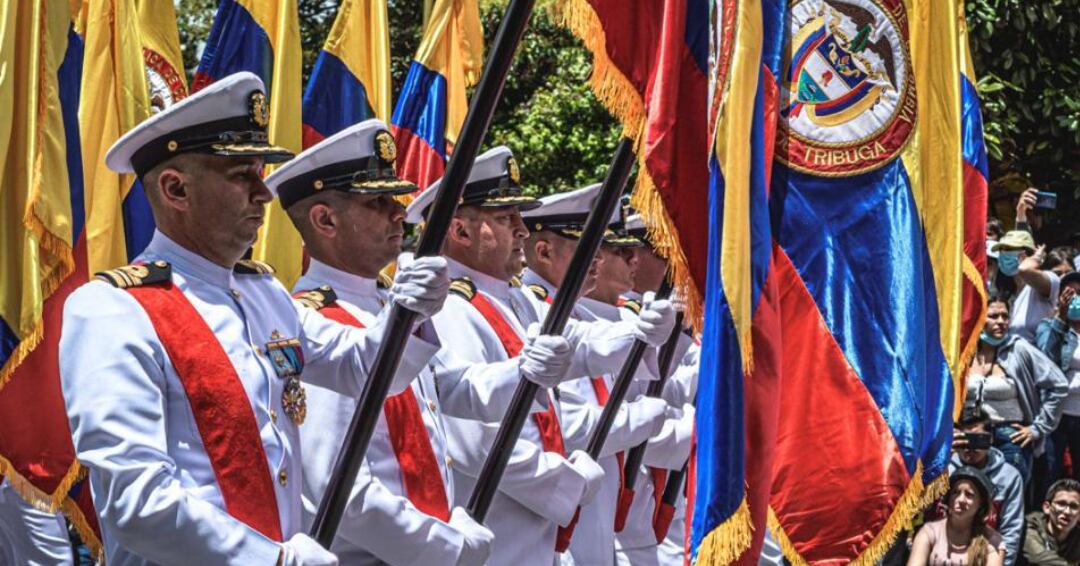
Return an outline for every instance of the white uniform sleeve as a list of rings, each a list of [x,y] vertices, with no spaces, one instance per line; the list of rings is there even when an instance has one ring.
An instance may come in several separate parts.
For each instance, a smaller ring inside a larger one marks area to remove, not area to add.
[[[517,358],[486,364],[470,363],[446,349],[442,349],[434,358],[435,366],[433,370],[436,380],[440,405],[445,414],[456,417],[479,420],[485,422],[499,422],[509,406],[521,377]],[[543,410],[538,403],[534,403],[534,410]]]
[[[534,443],[519,439],[515,444],[511,457],[499,485],[499,490],[539,515],[564,525],[571,521],[586,485],[585,479],[565,458],[553,453],[547,453]],[[470,304],[461,298],[450,296],[442,311],[432,319],[445,349],[451,351],[465,363],[483,364],[486,360],[505,358],[505,350],[485,327],[486,323]],[[461,419],[447,416],[446,420],[449,451],[455,462],[455,471],[474,477],[478,476],[499,428],[497,423],[486,424],[473,420]]]
[[[686,404],[693,404],[696,397],[698,378],[700,348],[695,345],[688,350],[673,373],[664,385],[663,398],[673,406],[680,407]]]
[[[407,499],[393,494],[373,475],[365,462],[361,467],[348,502],[337,534],[338,538],[369,552],[384,562],[396,565],[419,564],[442,564],[451,565],[456,563],[465,545],[465,537],[448,524],[420,511]],[[304,504],[311,510],[318,508],[305,498]]]
[[[684,412],[681,417],[665,421],[663,428],[660,433],[649,440],[643,460],[644,465],[672,470],[679,470],[689,457],[691,448],[694,423],[694,412],[692,409]]]
[[[590,401],[595,398],[590,379],[583,378],[560,385],[560,422],[568,451],[586,449],[589,440],[598,425],[603,408]],[[655,410],[658,405],[647,406],[636,401],[624,401],[619,407],[600,455],[602,457],[609,456],[646,441],[656,433],[663,420],[664,412]]]
[[[301,343],[305,358],[305,368],[317,370],[304,373],[306,379],[309,375],[312,383],[354,398],[359,397],[370,372],[387,323],[388,309],[384,309],[375,325],[369,328],[360,329],[340,324],[326,318],[315,311],[294,302],[301,325]],[[391,386],[389,395],[401,393],[429,362],[432,357],[439,349],[439,345],[429,343],[416,336],[410,336]]]
[[[575,352],[568,375],[575,376],[594,376],[606,374],[618,374],[635,340],[634,329],[634,322],[626,320],[617,322],[601,320],[590,321],[572,320],[568,322],[564,335],[570,342]],[[657,376],[655,348],[647,348],[645,356],[635,374],[635,379],[650,380]]]
[[[153,563],[175,563],[179,555],[187,563],[226,564],[275,564],[281,546],[182,487],[177,466],[168,453],[165,418],[165,353],[147,316],[135,300],[126,293],[96,281],[72,293],[65,305],[60,348],[61,378],[75,449],[80,461],[89,468],[92,494],[103,527],[124,547]]]
[[[499,483],[499,491],[535,513],[561,525],[567,525],[572,519],[582,495],[587,487],[585,477],[575,470],[568,460],[554,453],[545,452],[537,444],[520,439],[515,444],[503,475]],[[449,432],[448,437],[449,450],[455,463],[455,471],[476,478],[479,474],[497,433],[499,425],[453,418],[447,418]],[[533,426],[526,421],[526,427]]]

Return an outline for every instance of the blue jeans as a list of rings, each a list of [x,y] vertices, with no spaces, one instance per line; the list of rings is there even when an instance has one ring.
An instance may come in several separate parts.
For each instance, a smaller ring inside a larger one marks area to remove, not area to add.
[[[1012,425],[996,425],[994,431],[993,446],[1002,452],[1006,461],[1016,467],[1020,474],[1025,487],[1029,486],[1034,453],[1033,446],[1023,447],[1010,441],[1010,436],[1020,430]]]

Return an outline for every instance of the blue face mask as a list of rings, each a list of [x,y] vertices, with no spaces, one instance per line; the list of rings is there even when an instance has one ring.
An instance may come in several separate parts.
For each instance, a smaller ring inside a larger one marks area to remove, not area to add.
[[[999,338],[994,337],[990,335],[984,330],[980,335],[980,340],[989,345],[995,347],[1000,345],[1005,342],[1008,337],[1007,333]]]
[[[1066,316],[1068,320],[1073,321],[1080,321],[1080,296],[1074,296],[1071,301],[1067,309]]]
[[[1015,251],[1001,251],[997,259],[998,268],[1001,273],[1010,277],[1018,274],[1020,261],[1019,252]]]

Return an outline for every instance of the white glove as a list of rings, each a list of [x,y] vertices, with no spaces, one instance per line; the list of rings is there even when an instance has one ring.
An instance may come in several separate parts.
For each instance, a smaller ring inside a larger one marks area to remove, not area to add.
[[[400,254],[398,262],[398,268],[389,295],[391,301],[417,313],[421,322],[436,314],[441,309],[449,291],[450,282],[447,260],[440,256],[430,256],[414,259],[411,254]]]
[[[573,468],[585,478],[586,484],[584,491],[581,495],[578,506],[584,506],[592,501],[600,489],[604,476],[604,472],[601,466],[585,452],[581,450],[576,450],[569,456],[568,460]]]
[[[314,540],[303,533],[295,535],[282,545],[282,559],[280,563],[284,566],[338,566],[338,558],[332,553],[325,549]]]
[[[454,507],[449,522],[450,526],[463,535],[464,539],[464,546],[455,566],[481,566],[486,563],[490,555],[494,539],[494,533],[483,525],[476,522],[468,514],[464,508]]]
[[[635,322],[635,336],[650,345],[656,347],[663,345],[670,336],[675,323],[675,308],[669,300],[654,300],[655,293],[647,292],[643,298],[643,307],[639,316]]]
[[[662,430],[665,422],[671,416],[669,410],[672,407],[663,399],[645,396],[641,396],[633,401],[635,410],[640,411],[643,416],[643,421],[649,423],[650,429],[648,436],[650,438],[659,434]]]
[[[539,335],[539,324],[533,323],[529,328],[527,334],[527,341],[518,357],[521,376],[543,388],[550,388],[554,387],[563,381],[572,361],[573,352],[567,339],[562,336],[554,335]]]

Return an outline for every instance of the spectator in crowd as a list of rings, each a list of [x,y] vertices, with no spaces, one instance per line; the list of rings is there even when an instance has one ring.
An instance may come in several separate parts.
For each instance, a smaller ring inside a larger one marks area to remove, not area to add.
[[[998,261],[999,253],[994,249],[998,242],[995,240],[986,240],[987,270],[986,285],[989,296],[999,295],[1009,297],[1015,292],[1015,286],[1010,279],[1000,273],[998,266]]]
[[[990,446],[991,422],[987,413],[980,406],[967,406],[955,426],[954,451],[950,465],[952,471],[967,467],[978,469],[988,477],[991,485],[989,510],[987,514],[987,524],[1000,532],[1006,549],[1005,566],[1014,564],[1019,551],[1024,519],[1023,485],[1021,477],[1016,468],[1007,462],[1001,451]]]
[[[947,496],[947,518],[925,524],[915,537],[907,564],[912,566],[1003,566],[1007,552],[1001,535],[986,523],[986,518],[990,510],[991,482],[983,472],[971,466],[961,466],[950,474],[950,490]]]
[[[1062,479],[1054,483],[1047,493],[1041,510],[1029,514],[1026,519],[1025,538],[1021,563],[1042,566],[1074,566],[1080,563],[1080,531],[1076,527],[1080,514],[1080,482],[1070,479]]]
[[[1072,259],[1077,254],[1076,249],[1071,246],[1057,246],[1049,252],[1042,266],[1042,270],[1048,270],[1052,271],[1061,278],[1075,270]]]
[[[1007,233],[992,249],[998,253],[997,263],[1000,274],[1011,279],[1017,291],[1012,301],[1012,314],[1010,328],[1012,333],[1033,342],[1036,328],[1042,319],[1051,315],[1059,292],[1060,276],[1052,270],[1043,270],[1043,264],[1047,259],[1045,246],[1036,246],[1030,233],[1022,230],[1014,230]],[[1003,289],[1007,286],[999,279],[997,283],[999,289]]]
[[[1063,402],[1062,416],[1058,426],[1050,437],[1047,453],[1049,478],[1056,479],[1063,476],[1063,457],[1066,446],[1074,460],[1072,478],[1080,481],[1080,350],[1077,346],[1080,341],[1080,272],[1071,272],[1061,279],[1061,292],[1054,315],[1043,320],[1037,329],[1036,344],[1040,351],[1052,360],[1065,375],[1069,385],[1068,395]]]
[[[986,230],[986,240],[989,242],[998,242],[1005,233],[1004,227],[1001,221],[996,218],[992,217],[987,219]]]
[[[1010,332],[1010,320],[1008,304],[997,295],[989,300],[986,323],[980,337],[978,348],[967,377],[967,398],[982,407],[989,416],[994,426],[994,444],[1004,455],[1007,461],[1018,469],[1026,485],[1031,477],[1033,457],[1043,454],[1045,440],[1057,425],[1068,386],[1064,376],[1057,366],[1030,343]]]

